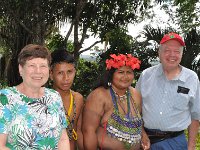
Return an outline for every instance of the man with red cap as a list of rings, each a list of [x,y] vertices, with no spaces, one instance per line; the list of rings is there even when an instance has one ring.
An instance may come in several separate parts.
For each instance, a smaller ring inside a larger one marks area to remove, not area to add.
[[[142,111],[145,130],[150,140],[151,144],[151,150],[195,150],[196,139],[198,131],[199,126],[200,114],[200,85],[198,77],[195,72],[180,65],[183,53],[183,49],[185,44],[182,38],[177,34],[172,32],[164,36],[160,42],[160,46],[158,51],[160,62],[159,64],[152,67],[148,68],[142,72],[137,84],[136,87],[140,92],[142,96]],[[188,142],[186,139],[184,132],[185,129],[188,129]]]

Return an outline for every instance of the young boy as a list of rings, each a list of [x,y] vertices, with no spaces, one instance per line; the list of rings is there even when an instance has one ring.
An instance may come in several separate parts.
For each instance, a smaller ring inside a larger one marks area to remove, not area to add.
[[[81,126],[82,110],[84,102],[83,100],[83,96],[79,93],[71,90],[71,86],[72,86],[76,71],[75,66],[75,62],[73,56],[63,49],[59,49],[54,51],[51,55],[52,59],[50,75],[50,78],[53,82],[53,88],[60,93],[63,103],[65,110],[66,117],[68,124],[67,132],[70,140],[70,149],[72,150],[76,150],[78,145],[78,149],[81,150],[83,146],[82,141],[83,141],[82,137]]]

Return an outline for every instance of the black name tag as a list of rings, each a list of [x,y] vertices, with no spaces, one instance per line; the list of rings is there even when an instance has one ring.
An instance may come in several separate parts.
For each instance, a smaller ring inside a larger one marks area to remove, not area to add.
[[[188,94],[190,89],[184,87],[178,86],[177,93],[179,93]]]

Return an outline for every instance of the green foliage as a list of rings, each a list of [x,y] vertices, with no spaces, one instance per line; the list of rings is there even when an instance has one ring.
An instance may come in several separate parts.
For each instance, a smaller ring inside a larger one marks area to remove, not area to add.
[[[199,19],[200,11],[200,5],[199,0],[166,0],[166,2],[163,0],[162,7],[169,16],[170,18],[170,22],[172,22],[172,24],[176,24],[183,32],[186,32],[192,28],[198,28],[200,24],[200,17]]]
[[[199,33],[196,29],[192,29],[188,31],[185,35],[185,36],[184,40],[186,44],[186,48],[184,50],[183,56],[181,64],[193,70],[198,71],[195,69],[198,69],[198,63],[194,64],[193,63],[195,59],[198,55],[199,53],[200,55],[200,42],[199,44],[200,38],[200,31]],[[200,58],[199,60],[196,61],[200,62]]]
[[[106,38],[107,36],[107,41],[108,41],[110,45],[109,49],[104,53],[100,55],[101,59],[100,62],[105,62],[106,59],[110,57],[108,56],[111,54],[120,54],[118,53],[124,54],[129,53],[133,53],[132,48],[133,42],[134,44],[133,38],[129,35],[127,34],[127,30],[123,28],[120,28],[119,26],[119,28],[111,30],[111,31],[107,33]]]
[[[179,33],[176,30],[170,27],[163,29],[159,28],[154,28],[151,26],[146,26],[144,29],[143,35],[145,36],[146,40],[142,41],[137,41],[133,44],[133,48],[135,49],[138,56],[142,62],[141,66],[141,70],[143,70],[151,66],[150,63],[151,60],[157,59],[158,55],[158,48],[160,41],[164,35],[165,34],[171,32],[175,32]],[[183,35],[183,36],[186,46],[184,49],[183,57],[181,62],[181,66],[182,65],[186,67],[195,71],[198,75],[200,78],[200,71],[198,66],[200,62],[200,58],[199,60],[195,60],[195,59],[200,53],[200,42],[199,44],[200,38],[200,34],[196,29],[192,29]]]
[[[44,42],[45,37],[50,33],[53,26],[57,23],[60,18],[61,14],[60,12],[64,10],[65,6],[65,1],[63,0],[48,1],[44,0],[33,0],[35,1],[27,0],[1,0],[0,3],[0,19],[2,19],[4,24],[3,28],[0,31],[1,35],[6,41],[9,46],[16,50],[14,46],[18,41],[16,39],[24,40],[24,44],[22,46],[23,46],[30,42],[38,43],[43,44]]]
[[[73,0],[69,0],[67,5],[66,14],[69,22],[72,23],[70,27],[74,27],[74,55],[76,59],[80,54],[80,53],[84,51],[85,49],[81,50],[82,43],[83,45],[85,38],[86,40],[89,36],[88,31],[90,31],[93,36],[100,38],[100,40],[95,42],[88,46],[90,48],[86,48],[88,51],[91,47],[89,46],[93,46],[96,44],[106,40],[107,36],[106,38],[107,33],[108,33],[114,29],[122,28],[126,29],[129,22],[130,23],[134,23],[138,21],[138,19],[136,18],[143,16],[143,15],[150,3],[150,0],[139,1],[127,0],[117,0],[113,1],[107,0],[101,1],[103,0],[89,1],[83,1],[79,0],[75,1]],[[66,39],[70,36],[67,34]]]
[[[45,39],[52,31],[52,29],[56,29],[54,27],[61,17],[61,13],[65,8],[65,0],[57,0],[53,1],[41,0],[0,0],[0,19],[4,24],[0,23],[0,39],[2,39],[0,44],[2,43],[6,46],[6,50],[12,53],[10,61],[7,66],[8,66],[6,71],[7,73],[7,79],[9,86],[13,86],[19,84],[21,81],[18,70],[17,57],[22,48],[26,45],[31,43],[40,44],[44,44]]]
[[[197,140],[196,143],[196,145],[195,150],[200,150],[200,129],[199,127],[199,132],[198,132],[196,140]],[[188,130],[185,130],[185,134],[188,140]]]
[[[88,95],[91,91],[99,77],[98,72],[98,64],[96,62],[92,62],[86,61],[82,59],[79,59],[77,69],[76,75],[72,89],[76,91],[81,93],[84,97],[88,96]]]
[[[200,133],[199,131],[197,138],[196,150],[200,150]]]
[[[59,34],[57,34],[47,40],[47,46],[49,49],[49,50],[53,51],[58,48],[63,46],[64,42],[63,44],[64,38]]]
[[[134,23],[138,21],[137,17],[138,18],[144,14],[146,10],[150,5],[150,0],[137,1],[129,0],[118,0],[114,1],[106,0],[87,1],[79,0],[33,0],[1,0],[0,3],[0,34],[8,50],[12,52],[11,58],[12,62],[9,63],[9,70],[7,70],[8,73],[14,70],[13,73],[8,76],[9,85],[15,85],[19,83],[19,74],[17,71],[17,56],[21,49],[27,44],[32,43],[45,44],[45,41],[50,34],[55,30],[55,26],[60,26],[61,21],[71,24],[69,30],[64,38],[57,36],[55,42],[50,45],[50,49],[54,50],[55,48],[62,47],[67,47],[68,51],[73,52],[76,61],[82,51],[85,51],[81,49],[85,39],[89,38],[88,31],[90,31],[95,36],[100,38],[100,40],[91,46],[91,47],[100,42],[106,40],[106,34],[113,30],[113,29],[124,28],[126,29],[128,23]],[[72,44],[65,46],[70,36],[73,36],[74,40]]]
[[[139,17],[136,15],[141,15],[144,10],[149,6],[150,0],[141,1],[125,0],[117,0],[113,1],[107,0],[101,1],[103,0],[98,0],[94,1],[90,1],[86,3],[84,9],[83,7],[83,12],[80,17],[81,22],[85,24],[84,26],[88,26],[89,29],[95,34],[100,33],[100,37],[103,38],[105,34],[111,30],[119,27],[120,26],[126,26],[128,22],[129,23],[135,22],[137,17]],[[74,10],[71,12],[75,12],[75,7],[71,6]],[[71,3],[72,6],[75,3]],[[137,12],[141,12],[140,14]]]
[[[4,80],[0,80],[0,89],[6,88],[7,86],[7,82]]]
[[[199,17],[200,13],[199,14],[200,10],[199,0],[174,0],[175,6],[179,6],[176,11],[177,11],[177,15],[176,15],[178,19],[178,22],[183,30],[186,31],[192,28],[195,28],[199,26],[200,25],[200,21]]]
[[[128,23],[136,23],[148,13],[148,8],[152,8],[151,0],[140,0],[136,1],[130,0],[114,0],[116,1],[104,0],[87,1],[79,0],[33,0],[35,1],[27,0],[0,0],[0,44],[6,47],[7,51],[12,53],[12,57],[8,72],[9,82],[11,81],[16,85],[18,81],[17,64],[17,56],[20,50],[28,43],[35,43],[44,44],[47,39],[52,32],[56,30],[55,26],[58,27],[62,25],[61,21],[69,23],[70,28],[65,37],[61,37],[59,34],[55,35],[48,45],[51,50],[61,47],[67,47],[68,51],[72,52],[77,60],[80,54],[83,50],[81,49],[85,39],[89,37],[88,31],[89,31],[101,40],[97,42],[105,41],[112,45],[106,54],[101,56],[103,60],[107,59],[110,53],[133,53],[134,55],[138,55],[136,51],[139,49],[147,52],[148,50],[138,44],[134,44],[137,46],[129,46],[134,42],[131,37],[127,35],[127,27]],[[156,3],[167,3],[167,6],[177,6],[177,11],[173,14],[174,22],[182,27],[182,31],[189,31],[188,26],[192,27],[193,23],[197,28],[199,24],[199,5],[197,5],[198,0],[155,0]],[[71,35],[75,40],[71,42],[67,42]],[[164,7],[168,9],[172,7]],[[167,11],[171,13],[171,10]],[[148,54],[146,58],[148,59]]]
[[[109,39],[110,49],[114,49],[120,51],[120,53],[129,53],[128,49],[129,50],[130,50],[132,46],[133,42],[133,40],[132,36],[131,36],[127,34],[129,32],[126,29],[122,28],[118,28],[114,30],[112,30],[109,32],[107,33],[110,34]]]
[[[54,35],[48,39],[47,43],[47,47],[52,51],[57,50],[55,49],[63,48],[68,50],[66,51],[73,52],[74,48],[72,41],[67,41],[67,43],[65,39],[62,35],[58,34],[56,34]]]

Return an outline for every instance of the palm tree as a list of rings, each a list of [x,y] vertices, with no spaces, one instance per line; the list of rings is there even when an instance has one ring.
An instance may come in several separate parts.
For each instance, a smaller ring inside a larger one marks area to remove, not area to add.
[[[159,28],[154,28],[150,26],[145,26],[143,33],[146,38],[146,40],[142,42],[136,42],[134,45],[135,49],[138,49],[137,52],[142,62],[141,70],[145,69],[150,66],[152,66],[149,64],[149,60],[155,59],[157,56],[157,52],[159,44],[160,41],[165,34],[171,32],[176,32],[174,29],[169,27],[169,28],[162,29],[158,27]],[[196,60],[197,57],[200,53],[200,42],[199,44],[200,38],[200,33],[195,29],[190,29],[192,30],[184,34],[186,36],[183,36],[186,44],[186,46],[184,49],[183,57],[181,63],[181,65],[193,70],[197,73],[199,77],[200,69],[199,67],[198,67],[200,63],[200,59]]]
[[[199,67],[198,67],[200,63],[200,59],[196,60],[197,57],[200,53],[200,42],[199,44],[200,38],[200,32],[199,32],[195,29],[191,29],[191,31],[189,31],[189,32],[185,34],[185,38],[184,38],[186,45],[183,56],[181,64],[184,66],[197,72],[197,73],[200,78],[199,73]]]

